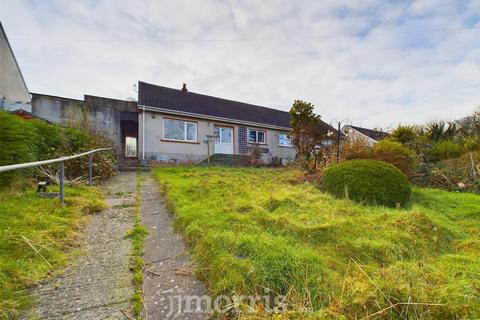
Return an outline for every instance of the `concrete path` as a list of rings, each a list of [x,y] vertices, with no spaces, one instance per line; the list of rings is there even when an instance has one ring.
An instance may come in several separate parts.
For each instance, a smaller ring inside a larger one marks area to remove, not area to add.
[[[35,289],[34,295],[37,300],[37,308],[33,312],[35,317],[42,319],[128,319],[123,312],[130,313],[131,305],[130,300],[133,294],[132,281],[132,274],[129,268],[129,264],[131,248],[131,240],[125,238],[127,231],[133,227],[133,209],[136,187],[136,174],[124,172],[109,180],[105,187],[111,192],[107,199],[110,208],[95,215],[87,225],[85,231],[85,237],[82,255],[77,258],[66,270],[62,275]]]
[[[206,294],[206,289],[204,285],[193,277],[194,268],[190,261],[181,237],[173,231],[172,226],[173,219],[164,206],[156,184],[150,176],[145,175],[142,184],[142,195],[141,214],[142,224],[147,227],[149,234],[145,242],[145,252],[144,259],[145,263],[144,276],[145,318],[146,320],[187,319],[207,319],[206,315],[203,310],[206,310],[206,306],[199,302],[198,298]]]

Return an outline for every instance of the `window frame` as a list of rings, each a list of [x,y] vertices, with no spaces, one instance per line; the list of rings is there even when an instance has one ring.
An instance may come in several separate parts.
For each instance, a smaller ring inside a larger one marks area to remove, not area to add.
[[[234,144],[235,142],[235,130],[234,126],[219,124],[214,124],[214,134],[216,135],[218,129],[219,134],[217,138],[216,136],[215,139],[214,143],[218,143],[225,144],[225,142],[222,141],[222,137],[220,131],[221,133],[222,129],[230,129],[231,131],[231,139],[230,143],[226,143],[227,144]]]
[[[253,144],[266,145],[267,143],[267,130],[262,129],[258,129],[248,128],[247,133],[247,141],[249,144]],[[264,141],[262,142],[258,142],[258,132],[262,132],[264,135]],[[255,142],[251,142],[250,139],[250,132],[253,132],[251,131],[255,131]]]
[[[293,147],[293,142],[291,136],[289,139],[288,137],[289,133],[285,132],[279,132],[278,135],[278,146],[283,147],[291,147],[289,148]],[[290,144],[282,144],[280,141],[280,136],[282,135],[286,135],[290,142]]]
[[[163,136],[162,140],[167,141],[177,142],[188,143],[198,143],[198,122],[189,120],[174,118],[170,118],[164,117],[162,122],[163,128],[163,132],[162,136]],[[166,132],[165,127],[166,121],[178,121],[183,122],[184,130],[184,139],[177,139],[167,138],[166,136]],[[195,126],[195,140],[188,140],[187,137],[187,124],[194,124]]]

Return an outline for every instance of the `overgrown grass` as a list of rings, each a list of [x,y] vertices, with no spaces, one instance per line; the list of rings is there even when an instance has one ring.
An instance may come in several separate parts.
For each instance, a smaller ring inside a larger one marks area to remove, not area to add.
[[[66,193],[65,206],[61,205],[58,199],[41,198],[31,188],[24,192],[0,192],[0,318],[17,318],[20,312],[30,306],[34,300],[28,294],[29,287],[37,281],[46,278],[54,273],[59,271],[61,266],[68,262],[73,253],[71,249],[77,246],[79,237],[79,229],[86,220],[89,213],[95,212],[104,208],[105,204],[98,190],[94,188],[72,188],[66,187]]]
[[[175,212],[176,228],[183,233],[199,268],[198,275],[206,281],[212,295],[285,294],[292,310],[311,307],[310,317],[361,319],[384,309],[374,317],[400,319],[441,319],[452,318],[471,319],[480,317],[480,196],[429,189],[414,189],[411,202],[406,208],[400,209],[361,205],[338,199],[323,193],[316,186],[299,183],[298,171],[279,169],[174,167],[156,169],[153,173],[164,190],[169,208]],[[277,319],[294,318],[290,314]]]
[[[141,225],[140,214],[140,208],[142,199],[141,194],[142,179],[140,174],[137,173],[137,178],[136,195],[134,207],[134,224],[133,229],[128,232],[127,237],[132,240],[132,247],[131,268],[134,275],[133,279],[134,291],[132,298],[134,315],[138,319],[142,319],[143,301],[144,303],[142,286],[143,284],[143,269],[144,263],[143,259],[144,247],[144,238],[149,234],[145,227]]]

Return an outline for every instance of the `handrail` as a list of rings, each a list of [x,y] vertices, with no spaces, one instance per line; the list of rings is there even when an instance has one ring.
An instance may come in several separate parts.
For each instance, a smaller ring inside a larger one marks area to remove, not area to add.
[[[89,185],[93,185],[93,154],[97,152],[111,150],[115,148],[111,147],[109,148],[102,148],[96,149],[75,155],[52,159],[33,162],[2,166],[0,166],[0,173],[14,170],[27,168],[56,163],[60,163],[59,170],[59,182],[60,188],[59,197],[62,203],[64,203],[64,162],[70,160],[81,157],[85,156],[90,155],[89,160],[89,173],[88,171],[89,179]]]
[[[9,171],[26,168],[44,165],[54,163],[62,162],[70,160],[91,154],[101,151],[104,151],[113,149],[115,148],[98,148],[100,149],[95,149],[90,151],[75,155],[52,159],[33,162],[18,164],[2,166],[0,166],[0,172],[4,172]]]

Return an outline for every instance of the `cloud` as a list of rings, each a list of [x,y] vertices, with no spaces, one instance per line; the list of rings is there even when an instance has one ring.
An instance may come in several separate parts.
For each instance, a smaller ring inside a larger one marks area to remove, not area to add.
[[[31,91],[78,98],[85,93],[124,99],[135,95],[132,84],[139,80],[179,88],[184,81],[192,91],[288,110],[294,98],[311,101],[325,120],[349,118],[354,124],[375,127],[395,126],[399,123],[417,123],[439,118],[446,119],[458,118],[474,109],[480,102],[479,78],[480,74],[480,1],[440,0],[394,1],[366,0],[362,1],[314,0],[298,2],[285,0],[265,1],[248,0],[158,1],[137,0],[67,1],[16,1],[0,0],[0,16]]]

